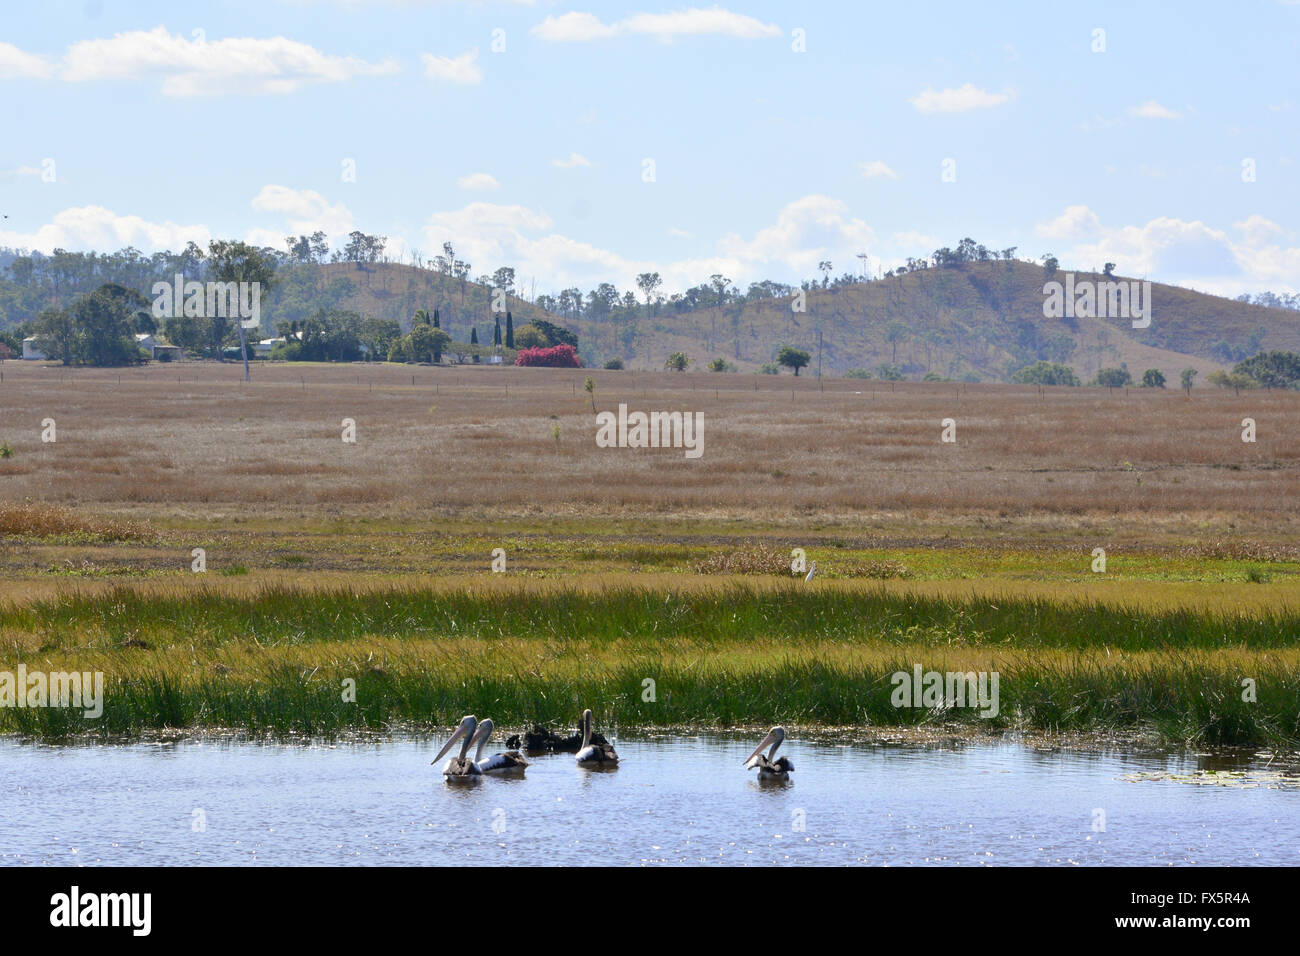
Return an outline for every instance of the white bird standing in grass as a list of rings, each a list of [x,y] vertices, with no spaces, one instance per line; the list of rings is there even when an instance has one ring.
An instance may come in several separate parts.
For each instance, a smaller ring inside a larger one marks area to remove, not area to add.
[[[817,568],[816,562],[814,560],[811,564],[805,579],[805,583],[811,582],[811,581],[815,575]]]

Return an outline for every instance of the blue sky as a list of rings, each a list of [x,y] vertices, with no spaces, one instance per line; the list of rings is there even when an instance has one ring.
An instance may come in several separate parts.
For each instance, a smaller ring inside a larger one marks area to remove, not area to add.
[[[538,293],[608,280],[628,289],[638,271],[660,271],[671,291],[721,272],[737,282],[811,278],[824,258],[839,272],[858,269],[864,251],[873,273],[966,237],[1028,257],[1054,251],[1068,268],[1118,263],[1120,272],[1222,293],[1300,288],[1300,2],[1253,0],[1242,3],[774,3],[678,4],[409,0],[262,0],[258,3],[188,4],[91,0],[8,6],[0,40],[0,245],[42,249],[180,248],[189,238],[236,237],[281,246],[284,235],[324,229],[337,241],[354,228],[387,235],[395,255],[432,257],[450,239],[478,276],[508,264]]]

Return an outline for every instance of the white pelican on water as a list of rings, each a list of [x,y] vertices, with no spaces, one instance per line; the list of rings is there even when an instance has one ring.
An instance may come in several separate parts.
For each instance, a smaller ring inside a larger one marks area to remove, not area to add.
[[[794,769],[793,763],[786,757],[774,758],[777,750],[785,738],[785,730],[779,726],[771,729],[766,736],[746,761],[746,769],[758,769],[759,780],[784,781],[789,780],[789,775]],[[770,751],[765,755],[761,752],[770,745]]]
[[[466,715],[462,720],[454,733],[431,763],[436,764],[443,756],[449,752],[458,740],[462,740],[459,755],[448,759],[443,768],[444,776],[450,778],[461,778],[481,775],[481,770],[474,761],[468,759],[467,755],[474,736],[477,722],[473,715]]]
[[[618,762],[618,755],[610,744],[592,744],[590,740],[592,735],[592,713],[591,709],[585,709],[582,716],[582,744],[576,755],[576,759],[579,764],[592,767],[609,766],[615,766]]]
[[[515,771],[522,771],[530,764],[519,751],[511,751],[495,754],[485,758],[482,753],[494,729],[493,721],[486,717],[479,725],[472,740],[477,746],[474,763],[480,773]]]

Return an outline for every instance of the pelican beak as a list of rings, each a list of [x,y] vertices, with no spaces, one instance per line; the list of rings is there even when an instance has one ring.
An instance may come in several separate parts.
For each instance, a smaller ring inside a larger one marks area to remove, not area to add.
[[[465,736],[468,730],[467,724],[462,721],[440,752],[436,756],[431,763],[436,764],[453,748],[454,744]]]
[[[747,759],[746,763],[761,753],[775,742],[776,738],[774,734],[769,732]]]

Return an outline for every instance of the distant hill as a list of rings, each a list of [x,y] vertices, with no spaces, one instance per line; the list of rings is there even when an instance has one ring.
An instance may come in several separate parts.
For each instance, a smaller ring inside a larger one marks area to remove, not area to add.
[[[1125,364],[1139,378],[1145,368],[1159,368],[1174,382],[1181,368],[1195,367],[1204,375],[1263,349],[1300,350],[1300,311],[1269,308],[1152,282],[1153,317],[1149,329],[1133,329],[1129,319],[1048,319],[1043,315],[1045,268],[1028,262],[1009,260],[915,270],[896,277],[808,291],[806,313],[792,313],[790,297],[675,313],[662,306],[657,315],[625,321],[635,332],[620,331],[618,322],[568,321],[602,356],[615,351],[618,340],[632,342],[624,352],[630,368],[659,368],[672,351],[685,351],[698,367],[719,356],[745,372],[771,362],[782,343],[810,351],[813,365],[803,373],[815,372],[820,331],[822,374],[840,375],[852,369],[874,370],[883,363],[896,364],[910,378],[932,373],[945,377],[1003,381],[1015,370],[1040,359],[1068,363],[1086,381],[1100,368]],[[1076,280],[1112,281],[1099,274],[1074,272]]]
[[[477,327],[480,342],[491,344],[494,320],[491,308],[494,288],[472,281],[459,279],[427,268],[395,263],[358,264],[350,261],[317,265],[295,265],[281,270],[280,281],[263,310],[264,324],[271,330],[279,323],[300,320],[322,308],[355,311],[367,316],[400,321],[404,330],[409,329],[412,315],[417,309],[438,310],[441,325],[456,341],[469,341],[471,324]],[[566,325],[560,318],[513,294],[504,296],[505,308],[511,312],[516,329],[536,318]]]
[[[815,373],[820,330],[822,372],[828,376],[895,363],[908,378],[927,374],[1003,382],[1017,369],[1041,359],[1067,363],[1086,381],[1102,367],[1125,365],[1139,378],[1145,368],[1158,368],[1173,382],[1183,367],[1198,368],[1203,383],[1206,375],[1266,348],[1300,351],[1300,311],[1259,306],[1159,283],[1151,283],[1153,310],[1150,328],[1133,330],[1130,319],[1045,318],[1043,306],[1047,269],[1034,263],[1006,260],[921,269],[890,278],[809,290],[803,314],[791,311],[792,296],[677,312],[669,302],[654,308],[616,309],[600,320],[559,316],[513,295],[506,297],[517,328],[536,317],[576,330],[584,359],[590,366],[618,356],[629,368],[660,369],[671,352],[686,351],[696,368],[719,356],[741,371],[752,372],[771,362],[783,343],[810,351],[814,363],[803,374]],[[478,324],[480,339],[491,330],[490,287],[409,265],[334,263],[293,269],[295,274],[311,278],[316,294],[297,294],[288,281],[278,289],[267,310],[269,323],[298,317],[320,302],[408,324],[414,308],[438,308],[453,338],[467,339],[469,323]],[[1074,272],[1075,281],[1112,282],[1100,273]],[[1067,270],[1058,270],[1053,278],[1063,282]]]
[[[953,379],[1004,381],[1017,369],[1041,359],[1070,365],[1086,382],[1102,367],[1125,365],[1138,379],[1145,368],[1159,368],[1172,383],[1184,367],[1198,368],[1202,384],[1208,374],[1264,349],[1300,350],[1300,311],[1246,303],[1152,282],[1153,316],[1149,329],[1133,329],[1128,318],[1045,318],[1043,285],[1050,277],[1045,267],[1013,258],[920,268],[883,279],[807,286],[805,312],[791,311],[792,297],[743,296],[716,308],[687,308],[681,300],[629,308],[618,300],[605,316],[559,315],[513,294],[504,298],[517,329],[534,319],[544,319],[578,332],[580,353],[588,366],[618,357],[631,369],[661,369],[672,352],[686,352],[696,369],[719,357],[741,372],[757,372],[785,343],[812,353],[812,364],[803,374],[816,374],[819,354],[822,374],[839,375],[858,368],[878,376],[880,365],[895,365],[909,379],[931,374]],[[492,342],[492,287],[412,264],[346,262],[281,264],[276,286],[262,309],[266,331],[325,309],[342,309],[400,322],[406,330],[416,309],[439,310],[441,325],[456,339],[465,342],[476,325],[480,343]],[[33,275],[0,278],[0,330],[31,320],[44,307],[63,304],[109,280],[150,292],[151,283],[167,276],[172,264],[158,256],[128,261],[105,257],[58,271],[47,259]],[[1112,281],[1098,273],[1074,272],[1075,281]],[[1059,270],[1053,278],[1063,282],[1067,270]]]

